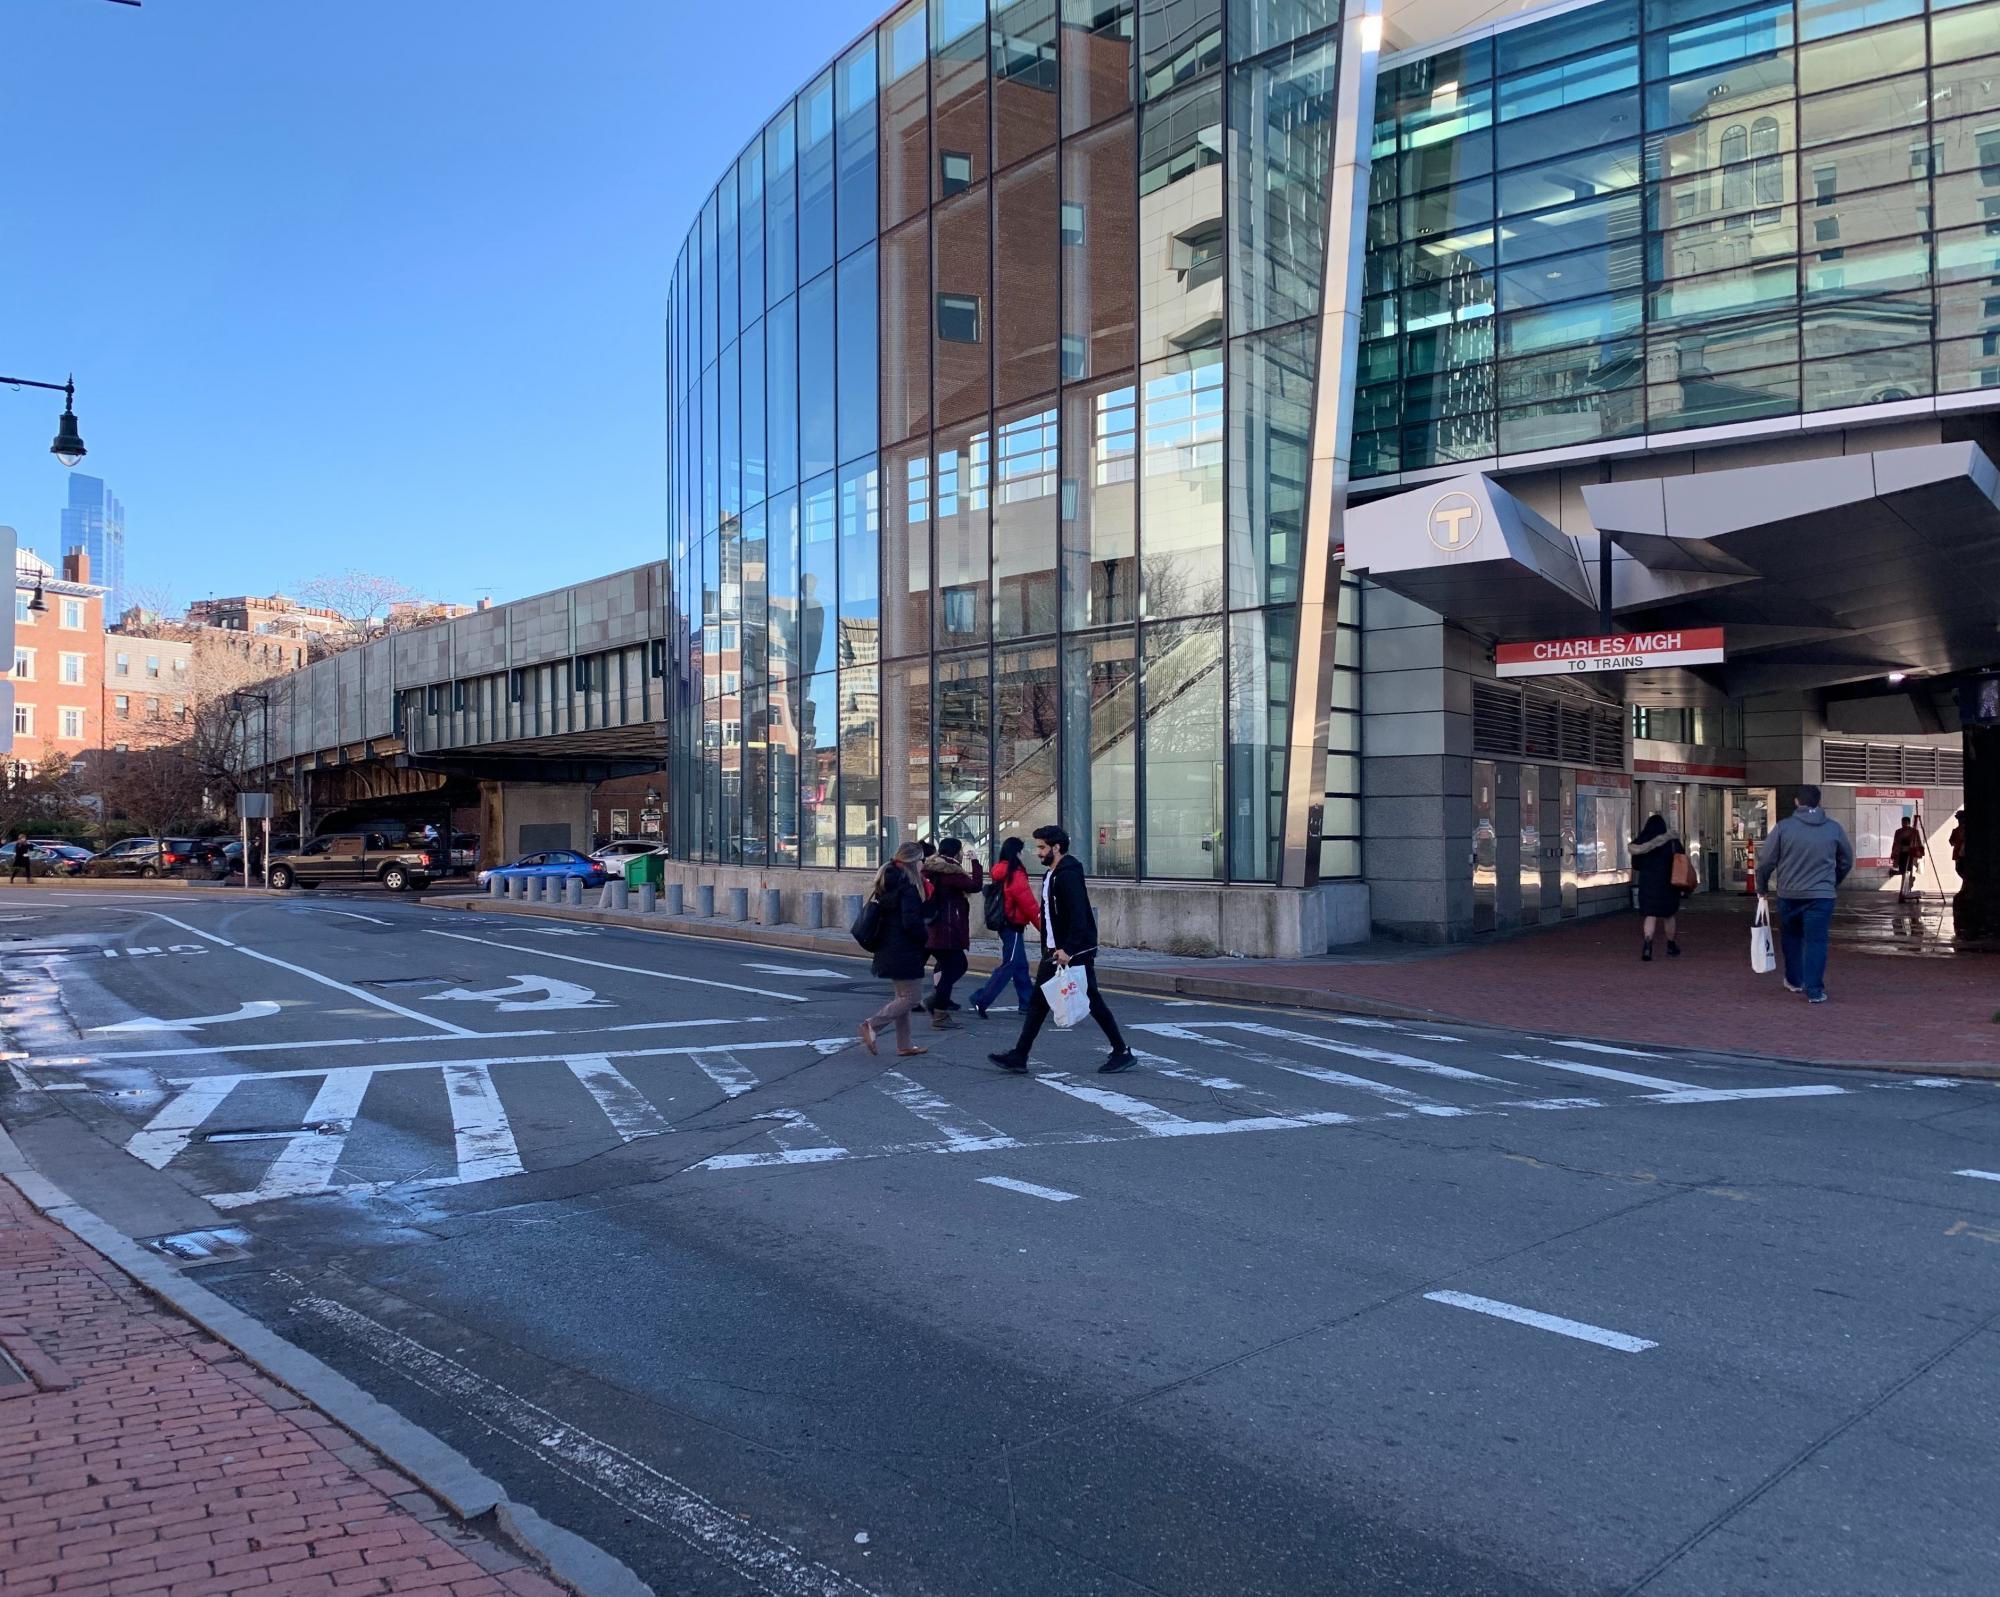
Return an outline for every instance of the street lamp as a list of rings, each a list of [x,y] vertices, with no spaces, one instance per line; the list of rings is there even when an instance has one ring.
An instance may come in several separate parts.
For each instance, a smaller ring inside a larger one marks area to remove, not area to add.
[[[59,419],[58,430],[50,450],[65,467],[74,467],[87,453],[73,409],[74,384],[72,379],[61,385],[0,375],[0,383],[15,387],[31,387],[64,393],[66,403]]]

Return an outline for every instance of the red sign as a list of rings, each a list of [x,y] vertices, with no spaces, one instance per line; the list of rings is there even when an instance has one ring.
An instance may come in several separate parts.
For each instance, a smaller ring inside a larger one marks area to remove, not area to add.
[[[1637,773],[1741,781],[1747,777],[1747,770],[1743,767],[1666,761],[1653,759],[1635,758],[1632,764]]]
[[[1566,674],[1717,663],[1724,659],[1724,630],[1716,627],[1498,644],[1496,651],[1496,674],[1501,677]]]
[[[1926,789],[1919,787],[1856,787],[1855,794],[1856,798],[1901,800],[1905,799],[1920,800],[1926,797]]]

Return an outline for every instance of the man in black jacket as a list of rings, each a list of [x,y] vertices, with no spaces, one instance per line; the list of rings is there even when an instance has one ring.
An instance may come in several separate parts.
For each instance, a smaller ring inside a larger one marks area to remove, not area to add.
[[[1043,826],[1032,833],[1038,855],[1046,870],[1041,889],[1043,954],[1035,979],[1035,989],[1019,1038],[1011,1050],[988,1056],[1005,1071],[1026,1073],[1031,1046],[1051,1011],[1041,987],[1053,978],[1059,967],[1082,967],[1091,1014],[1113,1049],[1099,1073],[1113,1073],[1129,1069],[1138,1062],[1122,1035],[1098,987],[1094,966],[1098,936],[1082,864],[1069,856],[1069,836],[1060,826]]]

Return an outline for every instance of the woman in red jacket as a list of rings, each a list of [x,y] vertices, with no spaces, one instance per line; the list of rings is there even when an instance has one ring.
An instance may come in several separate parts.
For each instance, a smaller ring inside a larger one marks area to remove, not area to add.
[[[1011,979],[1020,1011],[1026,1013],[1033,991],[1025,945],[1025,929],[1041,924],[1040,902],[1022,860],[1023,842],[1018,836],[1006,839],[990,874],[993,883],[1000,885],[1005,925],[999,932],[1002,961],[969,1001],[982,1019]]]

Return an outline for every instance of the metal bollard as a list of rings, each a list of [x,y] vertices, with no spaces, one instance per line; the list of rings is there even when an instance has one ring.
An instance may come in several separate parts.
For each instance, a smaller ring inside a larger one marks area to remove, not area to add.
[[[768,888],[763,891],[762,923],[767,926],[778,924],[782,919],[781,893],[779,889]]]
[[[488,880],[487,889],[489,897],[504,897],[508,883],[506,878],[495,877]]]
[[[745,887],[731,887],[729,891],[729,918],[736,922],[746,922],[750,919],[749,904],[749,889]]]
[[[861,894],[846,894],[844,898],[844,926],[851,927],[860,916],[863,900]]]
[[[653,883],[648,882],[640,884],[638,912],[648,915],[655,913],[657,908],[657,891]]]
[[[825,895],[823,891],[813,890],[804,894],[804,906],[800,924],[811,930],[818,930],[823,923]]]
[[[614,879],[609,884],[611,895],[611,908],[615,911],[626,911],[629,906],[629,886],[623,879]]]
[[[569,906],[581,908],[583,900],[583,883],[581,879],[573,877],[567,880],[566,901]]]
[[[542,894],[542,879],[537,877],[524,878],[524,885],[526,892],[525,902],[532,904],[541,902]]]
[[[685,897],[684,884],[677,882],[666,884],[666,914],[678,916],[685,914]]]
[[[697,887],[696,910],[696,917],[706,919],[713,918],[715,911],[715,889],[713,884],[702,884]]]

